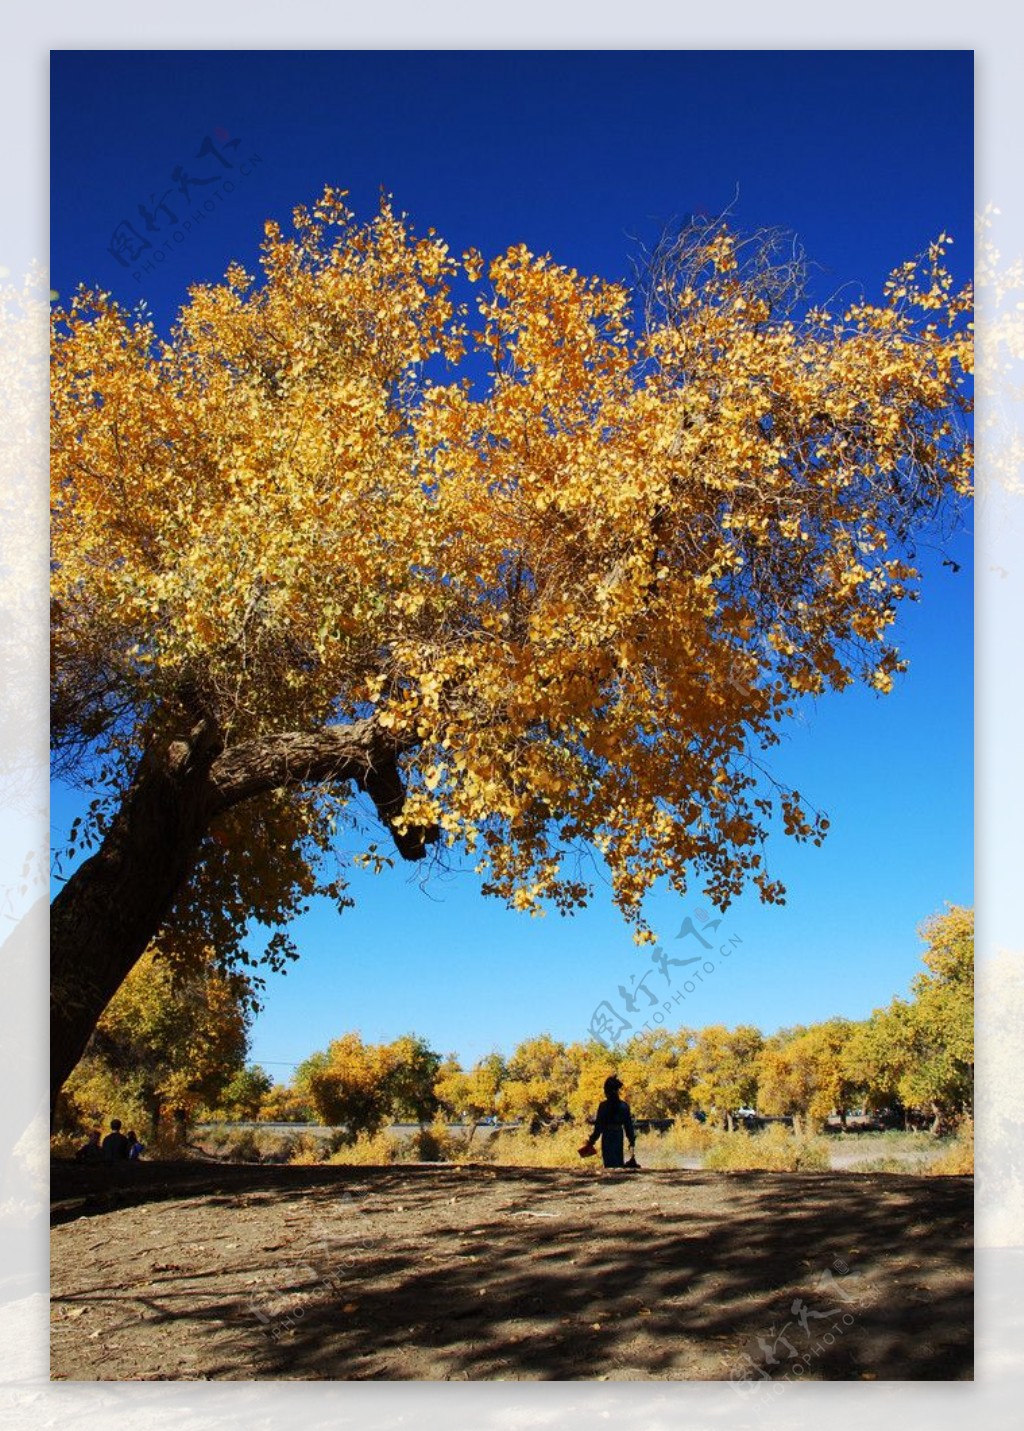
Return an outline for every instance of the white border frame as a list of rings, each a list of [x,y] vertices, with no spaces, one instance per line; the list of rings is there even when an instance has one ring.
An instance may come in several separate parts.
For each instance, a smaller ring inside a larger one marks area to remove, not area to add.
[[[979,1201],[978,1298],[976,1383],[816,1383],[793,1387],[762,1416],[744,1416],[744,1404],[722,1383],[477,1383],[457,1385],[426,1383],[51,1384],[47,1379],[46,1222],[41,1190],[46,1158],[43,1047],[18,1048],[18,1030],[45,1027],[45,941],[24,897],[17,912],[30,957],[4,970],[2,1131],[14,1129],[19,1146],[2,1148],[6,1173],[0,1193],[0,1268],[20,1265],[30,1246],[33,1274],[0,1278],[0,1408],[13,1424],[107,1425],[113,1415],[161,1428],[316,1426],[487,1428],[571,1427],[604,1420],[652,1431],[672,1426],[859,1427],[869,1418],[906,1427],[945,1427],[974,1414],[987,1429],[1017,1425],[1024,1366],[1024,1312],[1016,1289],[1024,1266],[1020,1217]],[[393,0],[385,7],[307,3],[302,10],[258,0],[212,8],[198,0],[147,8],[105,3],[84,8],[64,0],[6,15],[0,57],[0,96],[5,132],[4,216],[0,224],[0,262],[15,276],[46,254],[49,48],[338,49],[975,49],[976,55],[978,208],[992,202],[1002,210],[996,241],[1006,258],[1024,254],[1024,228],[1016,154],[1022,133],[1021,22],[996,5],[862,3],[827,13],[819,0],[758,5],[744,0],[690,14],[669,7],[529,0],[505,8]],[[999,947],[1024,960],[1014,886],[1019,882],[1021,786],[1019,712],[1023,708],[1020,645],[1022,494],[1001,492],[978,513],[978,972]],[[44,614],[45,551],[40,542],[43,463],[6,496],[5,507],[24,511],[24,527],[4,529],[0,593],[10,611]],[[31,799],[0,787],[0,890],[17,890],[25,849],[45,858],[46,758],[41,758]],[[47,632],[39,623],[26,631],[15,675],[3,699],[22,703],[26,758],[32,762],[45,721],[41,678]],[[1001,1065],[979,1066],[995,1087],[1016,1077],[1023,1031],[1011,1015],[1000,1040]],[[1019,420],[1012,402],[1000,399],[992,445],[1010,442]],[[1020,1162],[1020,1139],[986,1146],[979,1117],[980,1157]],[[15,574],[27,540],[40,583],[33,591]]]

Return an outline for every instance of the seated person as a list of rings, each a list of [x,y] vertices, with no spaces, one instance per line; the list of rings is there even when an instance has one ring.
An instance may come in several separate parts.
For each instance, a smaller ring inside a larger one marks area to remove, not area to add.
[[[121,1120],[113,1119],[110,1125],[111,1131],[104,1139],[102,1145],[102,1154],[104,1161],[112,1163],[128,1158],[128,1140],[121,1131]]]
[[[102,1156],[100,1141],[101,1136],[100,1130],[96,1129],[89,1133],[87,1142],[75,1151],[75,1160],[81,1162],[96,1162],[101,1160]]]

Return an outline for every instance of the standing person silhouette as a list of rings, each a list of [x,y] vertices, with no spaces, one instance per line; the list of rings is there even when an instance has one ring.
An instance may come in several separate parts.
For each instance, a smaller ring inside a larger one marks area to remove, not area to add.
[[[622,1082],[613,1074],[604,1083],[605,1099],[599,1104],[594,1122],[593,1132],[586,1145],[592,1147],[599,1136],[604,1167],[622,1168],[626,1166],[624,1154],[624,1137],[628,1141],[631,1156],[635,1145],[635,1131],[629,1107],[621,1098]]]

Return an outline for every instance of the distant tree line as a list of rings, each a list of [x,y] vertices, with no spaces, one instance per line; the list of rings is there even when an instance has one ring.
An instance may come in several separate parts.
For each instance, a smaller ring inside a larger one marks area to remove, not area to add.
[[[635,1117],[670,1120],[699,1113],[730,1129],[740,1108],[755,1108],[764,1115],[791,1117],[797,1131],[817,1131],[833,1113],[844,1121],[852,1110],[926,1116],[935,1133],[973,1112],[973,910],[954,905],[922,926],[924,969],[911,983],[910,998],[897,998],[862,1021],[836,1017],[808,1026],[794,1026],[766,1036],[755,1026],[653,1029],[611,1050],[594,1040],[565,1044],[545,1032],[522,1042],[508,1059],[495,1051],[465,1069],[454,1053],[444,1058],[414,1033],[384,1044],[365,1043],[357,1032],[347,1032],[298,1066],[291,1084],[274,1083],[262,1067],[244,1064],[244,1021],[223,977],[210,970],[207,998],[173,996],[171,982],[149,967],[144,982],[132,976],[110,1007],[69,1085],[68,1096],[81,1112],[90,1100],[112,1107],[129,1094],[152,1108],[177,1100],[194,1112],[222,1118],[321,1123],[342,1129],[351,1141],[395,1121],[518,1119],[539,1127],[565,1118],[585,1120],[597,1106],[605,1079],[613,1069],[623,1081]],[[163,1000],[173,1011],[189,1010],[190,1025],[153,1015]]]

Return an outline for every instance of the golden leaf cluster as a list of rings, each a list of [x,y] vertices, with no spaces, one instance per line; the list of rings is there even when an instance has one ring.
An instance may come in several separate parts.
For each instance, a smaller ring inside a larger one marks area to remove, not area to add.
[[[902,665],[888,638],[898,604],[916,591],[905,543],[946,501],[969,490],[970,290],[956,290],[943,264],[946,236],[894,274],[878,302],[858,301],[841,314],[787,310],[724,225],[695,240],[660,318],[639,319],[631,293],[516,246],[488,263],[473,249],[457,260],[434,232],[420,238],[386,198],[374,219],[360,224],[331,189],[285,233],[267,225],[260,281],[234,264],[221,284],[195,286],[169,338],[101,292],[80,292],[53,316],[52,411],[54,664],[57,731],[138,750],[185,689],[215,714],[227,744],[369,716],[396,738],[408,787],[404,816],[476,851],[486,888],[524,909],[577,907],[589,892],[571,852],[587,844],[603,854],[621,910],[636,919],[644,893],[663,875],[679,890],[694,869],[721,905],[752,880],[767,900],[781,897],[760,850],[774,814],[797,839],[823,833],[791,791],[780,803],[755,758],[800,697],[865,681],[885,692]],[[292,837],[316,842],[322,812],[307,801]]]

